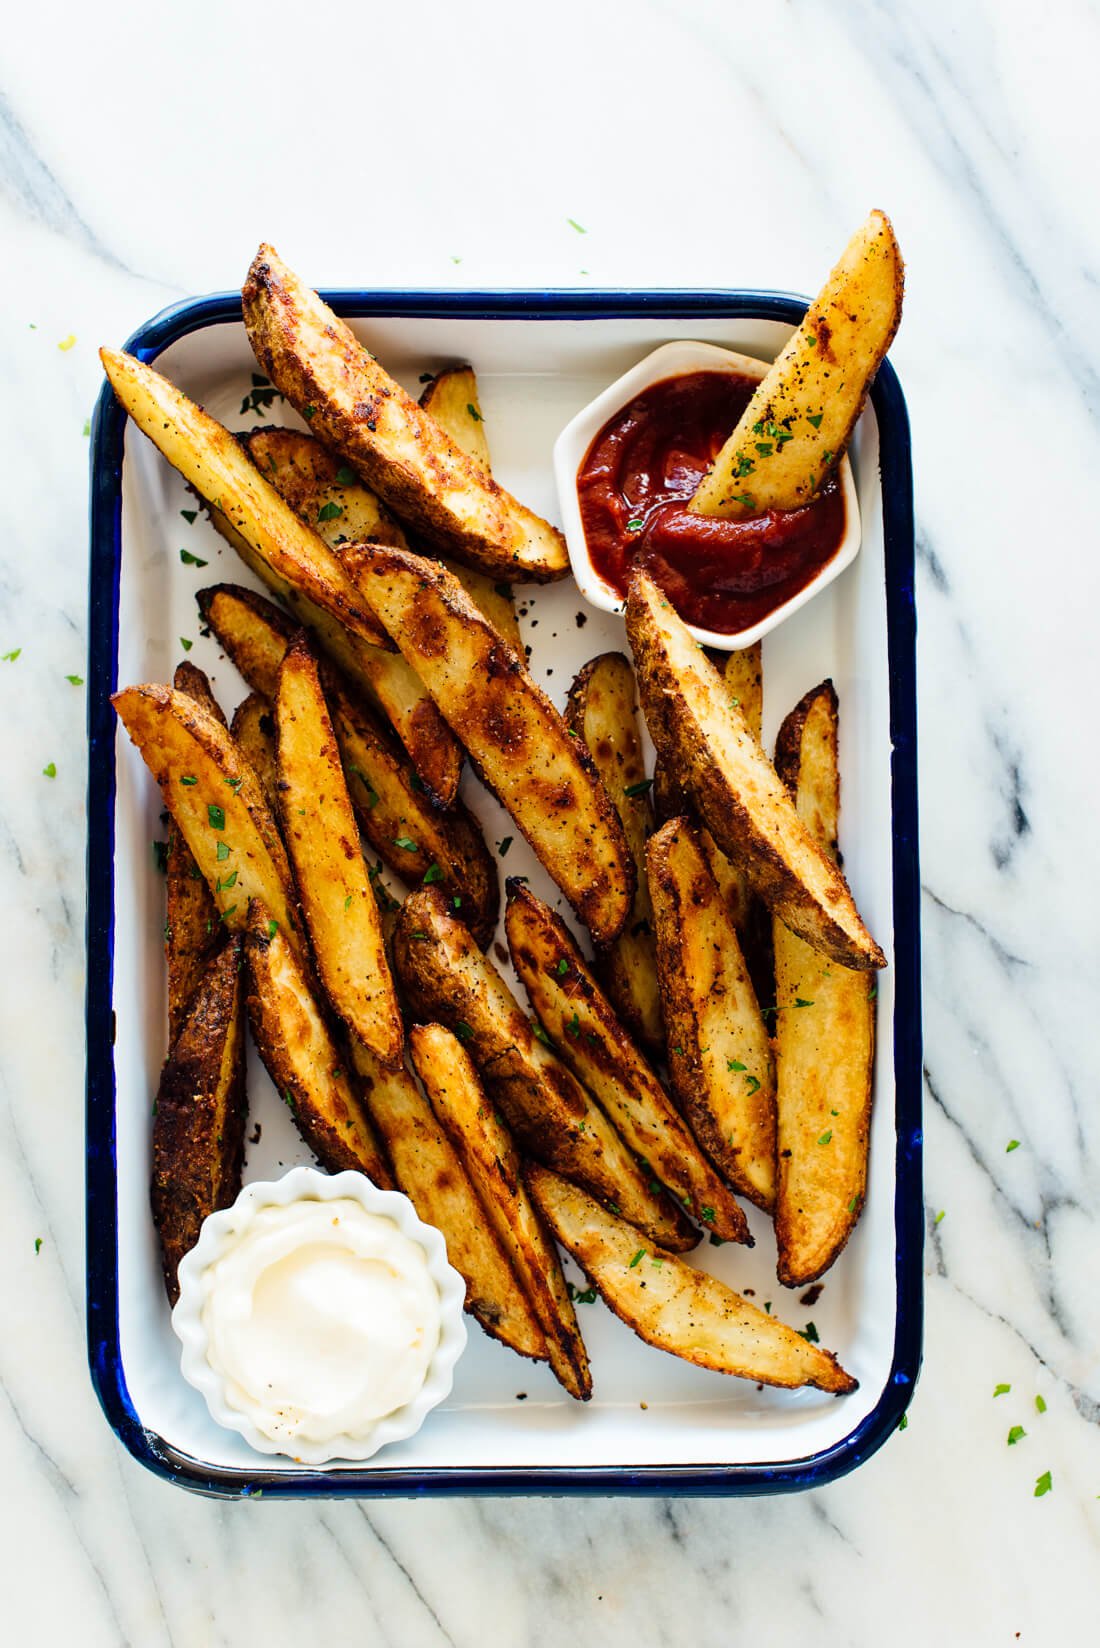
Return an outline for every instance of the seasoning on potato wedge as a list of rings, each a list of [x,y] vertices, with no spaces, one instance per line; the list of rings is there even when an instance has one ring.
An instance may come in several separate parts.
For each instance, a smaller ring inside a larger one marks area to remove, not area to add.
[[[577,675],[570,689],[566,714],[567,724],[585,744],[618,813],[635,866],[636,886],[630,915],[619,937],[598,952],[596,971],[620,1017],[647,1047],[657,1052],[663,1047],[663,1026],[658,988],[651,902],[646,877],[645,844],[654,822],[636,717],[636,687],[630,663],[621,653],[605,653],[591,660]]]
[[[814,1387],[835,1394],[850,1394],[858,1385],[830,1353],[738,1295],[721,1281],[673,1256],[640,1246],[636,1229],[603,1208],[581,1189],[533,1162],[525,1170],[530,1191],[557,1238],[577,1262],[610,1308],[644,1341],[702,1367],[784,1388]]]
[[[233,931],[244,927],[250,899],[261,898],[300,962],[306,959],[289,862],[277,825],[268,808],[260,782],[223,725],[190,697],[161,684],[129,686],[111,698],[116,712],[159,785],[166,804],[213,895],[221,923]]]
[[[258,1051],[276,1089],[287,1104],[304,1139],[326,1171],[358,1170],[382,1188],[392,1187],[392,1178],[374,1129],[353,1088],[331,1031],[282,929],[259,898],[250,901],[245,938],[248,983],[246,1002],[250,1026]]]
[[[165,839],[166,905],[165,944],[168,1007],[169,1045],[175,1041],[190,1003],[211,958],[223,937],[212,895],[205,878],[169,812]],[[224,716],[214,697],[205,673],[185,659],[177,666],[173,679],[174,688],[205,708],[224,725]]]
[[[412,1026],[409,1037],[413,1060],[434,1111],[465,1166],[491,1226],[504,1249],[543,1329],[551,1369],[569,1394],[582,1401],[591,1397],[592,1384],[587,1357],[554,1243],[527,1194],[514,1141],[489,1100],[468,1054],[451,1032],[439,1024]]]
[[[233,936],[208,962],[162,1070],[153,1117],[151,1203],[162,1252],[165,1281],[170,1303],[174,1305],[179,1293],[177,1271],[179,1262],[198,1240],[204,1218],[232,1203],[240,1189],[246,1113],[244,1078],[244,1029],[240,939]]]
[[[632,578],[626,613],[627,630],[635,658],[643,707],[653,740],[675,779],[689,791],[705,825],[775,914],[822,953],[857,970],[885,966],[884,955],[863,924],[841,872],[815,841],[714,668],[653,580],[642,570]]]
[[[506,492],[446,434],[382,367],[342,321],[284,264],[270,245],[262,244],[256,254],[242,292],[245,325],[252,347],[265,372],[301,414],[308,406],[311,426],[399,516],[439,550],[496,578],[543,582],[565,576],[570,566],[562,534]]]
[[[767,1211],[774,1206],[776,1175],[775,1073],[771,1045],[728,906],[712,877],[697,831],[683,818],[666,823],[649,843],[649,875],[656,916],[658,966],[667,1028],[669,1068],[674,1092],[697,1140],[730,1185]]]
[[[904,280],[902,258],[888,217],[874,210],[851,240],[817,298],[757,388],[738,423],[696,491],[690,507],[700,514],[738,518],[760,515],[771,509],[794,509],[811,502],[845,450],[875,374],[900,323]]]
[[[629,918],[635,887],[635,869],[619,818],[580,739],[571,735],[558,712],[526,671],[523,659],[491,626],[453,576],[435,562],[381,545],[363,544],[347,547],[344,561],[372,606],[377,610],[468,751],[483,781],[497,796],[598,943],[608,943],[618,936]]]
[[[774,925],[779,1176],[775,1216],[779,1279],[787,1286],[799,1286],[820,1278],[841,1252],[860,1216],[866,1191],[872,1097],[876,990],[872,977],[825,959],[776,919]],[[839,774],[837,759],[838,705],[831,680],[808,692],[783,723],[777,743],[776,768],[790,788],[802,818],[832,858],[838,852]]]
[[[304,633],[288,648],[281,666],[275,713],[277,736],[277,784],[280,815],[320,980],[335,1012],[377,1057],[391,1066],[401,1058],[404,1042],[402,1020],[386,956],[381,921],[364,860],[335,735],[314,659]]]
[[[534,1310],[515,1275],[499,1239],[489,1225],[479,1197],[451,1141],[404,1064],[387,1069],[353,1036],[349,1042],[352,1064],[359,1079],[364,1104],[383,1139],[398,1187],[408,1196],[421,1220],[435,1226],[445,1238],[448,1260],[466,1281],[466,1307],[487,1333],[526,1358],[547,1360],[545,1338]]]
[[[103,348],[100,353],[109,382],[129,416],[204,500],[218,509],[277,578],[302,592],[348,629],[383,646],[389,645],[384,630],[348,580],[335,556],[314,530],[304,524],[254,466],[233,435],[153,369],[129,355]]]
[[[490,960],[479,952],[466,929],[449,912],[445,898],[433,887],[409,895],[398,918],[393,949],[394,964],[409,1008],[420,1021],[443,1023],[466,1046],[522,1150],[582,1184],[663,1247],[688,1248],[699,1236],[679,1208],[651,1184],[607,1117],[552,1050],[542,1031],[533,1027]]]
[[[509,882],[505,925],[513,963],[534,1010],[565,1063],[594,1096],[628,1145],[699,1223],[724,1240],[752,1244],[745,1215],[700,1148],[648,1065],[633,1045],[560,918],[520,883]]]

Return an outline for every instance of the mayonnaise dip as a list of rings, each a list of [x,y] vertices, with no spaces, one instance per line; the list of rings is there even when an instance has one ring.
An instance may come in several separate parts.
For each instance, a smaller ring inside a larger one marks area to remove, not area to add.
[[[298,1439],[325,1444],[343,1436],[362,1438],[380,1419],[408,1403],[421,1390],[440,1337],[441,1305],[424,1250],[402,1233],[390,1218],[370,1212],[353,1199],[339,1199],[264,1206],[206,1273],[202,1314],[210,1365],[223,1381],[227,1405],[246,1415],[264,1436],[282,1445]]]

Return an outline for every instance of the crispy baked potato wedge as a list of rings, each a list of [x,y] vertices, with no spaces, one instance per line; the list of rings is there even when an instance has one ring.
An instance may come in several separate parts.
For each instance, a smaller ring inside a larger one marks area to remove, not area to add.
[[[258,779],[225,728],[191,698],[163,685],[142,685],[123,689],[111,699],[117,713],[160,787],[165,803],[213,894],[221,922],[232,931],[244,927],[250,899],[261,898],[300,962],[306,958],[287,854]]]
[[[644,1341],[702,1367],[785,1388],[808,1386],[843,1395],[857,1389],[857,1382],[841,1368],[835,1356],[742,1298],[723,1283],[670,1254],[655,1254],[639,1245],[636,1229],[607,1211],[576,1186],[535,1163],[524,1170],[533,1196],[558,1240],[569,1251],[612,1310]]]
[[[230,1205],[240,1189],[246,1113],[244,1077],[244,1025],[240,938],[233,937],[209,960],[163,1068],[154,1109],[151,1203],[162,1251],[165,1282],[171,1305],[178,1297],[177,1268],[180,1260],[197,1242],[203,1220],[212,1212]]]
[[[454,906],[482,944],[488,943],[496,924],[500,893],[495,866],[475,820],[461,802],[442,812],[425,796],[408,764],[365,707],[354,699],[333,673],[322,671],[324,688],[339,743],[348,789],[364,835],[387,868],[411,885],[438,882],[459,905]],[[288,618],[263,597],[234,585],[216,585],[198,592],[201,614],[249,685],[273,702],[283,657],[297,630]]]
[[[652,579],[641,570],[632,579],[626,612],[627,631],[634,653],[644,711],[653,739],[674,777],[688,789],[705,825],[775,915],[831,959],[861,970],[885,965],[885,957],[864,926],[842,874],[815,841],[715,670]]]
[[[319,1006],[279,924],[275,922],[260,899],[250,901],[245,938],[248,1018],[259,1054],[276,1088],[290,1109],[302,1136],[326,1171],[359,1170],[382,1188],[392,1187],[392,1178],[371,1122],[355,1092],[344,1067],[344,1061]]]
[[[628,1145],[699,1222],[724,1240],[752,1244],[745,1215],[695,1141],[681,1117],[624,1030],[560,918],[520,883],[509,882],[505,927],[513,962],[533,1008],[565,1063],[594,1096]]]
[[[690,507],[698,513],[736,518],[758,515],[770,509],[794,509],[811,501],[847,446],[875,374],[895,334],[901,315],[904,278],[902,258],[888,217],[874,210],[850,241],[824,287],[755,392],[736,427],[696,491]]]
[[[872,1093],[876,991],[872,977],[826,960],[777,920],[774,925],[779,1172],[776,1217],[779,1280],[792,1287],[815,1280],[834,1262],[858,1221],[866,1191]],[[836,856],[839,801],[837,698],[828,680],[805,696],[783,723],[777,744],[777,770],[793,792],[801,816],[831,856]]]
[[[282,663],[275,707],[277,738],[277,785],[281,819],[320,980],[336,1014],[385,1064],[396,1064],[402,1055],[404,1041],[402,1021],[386,956],[380,916],[363,857],[333,726],[309,643],[303,634],[290,645]]]
[[[342,457],[391,508],[436,547],[494,578],[542,582],[562,577],[569,571],[563,535],[508,494],[445,433],[360,344],[351,331],[265,244],[257,251],[242,292],[245,324],[252,347],[267,373],[301,414],[310,406],[312,430]]]
[[[278,818],[276,736],[275,723],[271,703],[259,693],[252,692],[236,707],[231,724],[231,734],[260,780],[266,799],[274,817]]]
[[[466,1281],[466,1307],[488,1334],[527,1358],[546,1360],[546,1341],[531,1303],[523,1292],[498,1238],[488,1223],[479,1197],[457,1152],[406,1067],[386,1068],[353,1036],[349,1044],[353,1066],[360,1080],[363,1101],[386,1146],[398,1187],[408,1196],[420,1218],[444,1234],[448,1260]]]
[[[170,813],[165,838],[166,904],[165,947],[167,978],[169,1045],[175,1041],[192,998],[223,935],[218,920],[218,912],[205,879]],[[174,676],[175,689],[186,694],[224,724],[224,716],[213,695],[205,673],[185,659],[177,666]]]
[[[436,563],[380,544],[350,545],[344,553],[349,570],[392,632],[453,729],[462,739],[483,780],[504,805],[548,871],[598,942],[612,942],[627,922],[634,894],[635,870],[619,818],[580,739],[571,736],[558,712],[529,676],[522,659],[490,625],[452,575]]]
[[[490,453],[474,369],[467,365],[445,369],[432,379],[420,396],[420,404],[453,441],[489,474],[491,470]],[[445,562],[489,621],[519,653],[523,651],[511,585],[461,564]]]
[[[479,952],[465,928],[450,914],[446,900],[434,887],[409,895],[398,917],[393,946],[394,963],[412,1014],[425,1022],[438,1021],[454,1032],[468,1049],[522,1150],[580,1182],[663,1247],[688,1248],[698,1236],[677,1206],[654,1189],[606,1116],[532,1026],[490,960]]]
[[[462,767],[462,749],[403,656],[356,636],[297,588],[272,576],[220,511],[211,511],[211,520],[251,568],[274,590],[330,657],[390,723],[430,793],[442,805],[449,805],[455,797]],[[237,436],[244,450],[293,510],[333,549],[346,541],[370,538],[404,547],[407,541],[398,525],[370,491],[312,436],[288,429],[262,428]]]
[[[263,564],[282,582],[301,591],[345,627],[383,646],[389,645],[384,630],[347,579],[336,557],[315,532],[304,524],[254,466],[233,435],[150,367],[123,353],[102,348],[100,354],[109,382],[127,413],[204,500],[220,510]]]
[[[729,909],[712,876],[696,830],[684,819],[669,821],[649,842],[649,875],[656,916],[658,966],[668,1035],[668,1061],[674,1092],[696,1138],[730,1185],[767,1211],[774,1206],[776,1177],[776,1108],[774,1063],[769,1039]]]
[[[412,1026],[409,1037],[413,1060],[435,1114],[449,1136],[481,1200],[488,1219],[542,1325],[551,1368],[568,1393],[581,1401],[591,1397],[592,1384],[587,1357],[556,1249],[526,1191],[514,1142],[486,1095],[471,1059],[450,1031],[437,1024]]]
[[[596,972],[621,1018],[647,1047],[658,1052],[663,1046],[663,1025],[657,979],[651,903],[646,879],[645,842],[653,827],[653,816],[636,717],[636,687],[630,662],[620,653],[605,653],[587,663],[571,685],[566,712],[567,724],[585,744],[618,813],[634,863],[636,882],[633,904],[626,925],[618,938],[598,951]]]

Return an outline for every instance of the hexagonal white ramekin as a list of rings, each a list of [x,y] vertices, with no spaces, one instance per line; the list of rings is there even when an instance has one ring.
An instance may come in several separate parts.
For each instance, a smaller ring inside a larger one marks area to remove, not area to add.
[[[378,1189],[362,1174],[350,1170],[332,1175],[302,1165],[277,1180],[246,1184],[231,1207],[205,1218],[197,1245],[181,1261],[178,1272],[180,1295],[172,1313],[172,1326],[182,1345],[181,1367],[185,1379],[201,1393],[215,1422],[242,1435],[253,1448],[265,1454],[281,1454],[311,1465],[336,1460],[362,1461],[386,1445],[412,1437],[432,1411],[452,1390],[454,1368],[468,1340],[464,1318],[465,1282],[448,1262],[441,1232],[419,1220],[409,1199],[399,1192]],[[207,1333],[201,1321],[209,1269],[244,1232],[262,1207],[352,1198],[370,1212],[390,1218],[403,1235],[423,1249],[431,1276],[439,1293],[441,1310],[440,1337],[421,1389],[412,1401],[379,1420],[362,1436],[341,1435],[330,1443],[306,1442],[282,1445],[263,1435],[247,1417],[226,1403],[223,1381],[207,1359]]]
[[[601,610],[618,613],[624,609],[622,598],[601,577],[592,564],[583,527],[576,478],[593,440],[606,423],[646,387],[672,377],[703,370],[730,370],[758,381],[765,376],[771,363],[703,342],[684,340],[661,345],[584,407],[562,431],[554,445],[554,470],[564,531],[574,577],[584,598]],[[757,624],[731,635],[688,625],[691,635],[705,646],[730,652],[750,645],[802,607],[852,563],[861,545],[861,521],[855,482],[846,454],[836,467],[846,510],[845,531],[836,553],[809,584]]]

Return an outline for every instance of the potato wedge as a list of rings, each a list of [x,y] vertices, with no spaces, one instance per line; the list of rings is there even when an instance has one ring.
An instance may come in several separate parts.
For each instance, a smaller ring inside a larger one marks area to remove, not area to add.
[[[383,628],[348,581],[335,555],[312,530],[303,523],[256,469],[233,435],[150,367],[123,353],[102,348],[100,355],[109,381],[126,412],[205,501],[218,508],[275,577],[300,590],[346,628],[384,647],[389,644]]]
[[[261,244],[242,290],[245,325],[252,347],[265,370],[299,412],[312,408],[311,429],[350,464],[383,500],[439,550],[496,578],[543,582],[566,576],[569,563],[562,533],[513,498],[461,450],[380,365],[340,319],[284,265],[270,246]]]
[[[350,545],[344,553],[347,567],[393,633],[453,729],[461,737],[483,781],[508,810],[520,830],[598,942],[612,942],[627,922],[634,894],[635,870],[619,818],[580,739],[570,736],[560,715],[527,673],[522,659],[493,629],[454,578],[436,563],[379,544]]]
[[[698,1235],[676,1205],[655,1191],[608,1119],[532,1026],[493,965],[476,948],[465,928],[451,916],[445,899],[433,888],[411,894],[402,907],[395,930],[393,960],[412,1014],[425,1022],[438,1021],[454,1032],[469,1051],[522,1149],[580,1182],[662,1246],[685,1248],[695,1244]]]
[[[459,366],[443,370],[430,381],[420,397],[420,404],[453,441],[489,475],[491,471],[490,451],[481,410],[475,371],[469,366]],[[444,562],[489,621],[518,653],[523,651],[511,585],[460,564]]]
[[[461,748],[402,654],[370,643],[350,631],[294,586],[273,576],[219,511],[211,511],[211,520],[246,562],[287,605],[301,624],[308,628],[326,655],[337,664],[392,726],[428,791],[442,805],[450,805],[457,791],[463,759]],[[405,547],[404,533],[378,500],[311,435],[277,428],[256,430],[236,437],[252,460],[299,517],[333,549],[346,541],[369,538]]]
[[[761,382],[738,423],[696,491],[690,507],[695,513],[732,518],[759,515],[770,509],[794,509],[811,501],[847,446],[875,374],[897,330],[901,315],[904,278],[902,258],[888,217],[874,210],[851,240],[817,298]]]
[[[885,957],[864,926],[843,876],[814,839],[715,670],[651,578],[639,570],[632,580],[626,611],[627,631],[635,657],[643,706],[653,739],[676,779],[688,789],[705,825],[775,914],[822,953],[857,970],[885,966]]]
[[[725,654],[721,663],[721,673],[732,704],[739,709],[749,731],[759,744],[762,740],[763,703],[762,644],[758,639],[748,647]]]
[[[779,1171],[776,1217],[779,1280],[792,1287],[818,1279],[838,1257],[858,1220],[866,1192],[872,1098],[876,991],[871,977],[825,960],[778,921],[774,923]],[[777,770],[793,791],[801,815],[831,856],[837,855],[839,784],[837,757],[837,698],[828,680],[805,696],[783,723],[777,745]]]
[[[403,1025],[387,960],[380,917],[365,865],[332,722],[307,640],[303,634],[289,647],[281,667],[275,710],[280,815],[320,980],[334,1011],[379,1059],[392,1066],[401,1058],[404,1044]]]
[[[248,976],[246,1007],[257,1050],[279,1094],[288,1105],[304,1139],[326,1171],[358,1170],[384,1189],[392,1187],[393,1180],[371,1121],[358,1099],[344,1067],[344,1061],[303,972],[295,958],[283,930],[258,898],[250,902],[245,939]]]
[[[274,817],[278,818],[276,737],[275,722],[270,701],[258,693],[252,692],[240,703],[234,713],[231,725],[231,735],[259,778],[269,807]]]
[[[230,1205],[240,1190],[247,1105],[244,1082],[244,1026],[240,938],[234,937],[209,961],[173,1044],[161,1075],[153,1119],[151,1204],[161,1245],[165,1282],[170,1303],[174,1305],[179,1293],[177,1270],[180,1260],[197,1242],[203,1220],[212,1212]]]
[[[363,833],[386,867],[411,885],[438,882],[458,904],[454,907],[482,943],[489,943],[499,912],[499,887],[496,868],[476,822],[461,802],[442,812],[424,794],[408,764],[365,707],[354,699],[335,675],[322,670],[324,688],[333,719],[350,795]],[[275,697],[281,660],[297,630],[291,621],[264,598],[234,585],[216,585],[198,592],[201,614],[249,685],[271,701]]]
[[[533,1009],[565,1063],[593,1095],[620,1134],[654,1176],[672,1192],[692,1216],[720,1238],[752,1245],[745,1215],[698,1146],[668,1096],[627,1035],[560,918],[520,883],[509,882],[505,927],[513,962]]]
[[[244,927],[250,899],[261,898],[301,964],[306,956],[288,858],[275,821],[268,809],[260,782],[223,726],[188,696],[156,684],[130,687],[112,696],[115,710],[160,787],[165,802],[212,893],[222,923],[232,931]]]
[[[833,1355],[741,1297],[723,1283],[670,1254],[654,1254],[639,1246],[636,1229],[608,1212],[583,1191],[543,1167],[530,1163],[525,1171],[531,1193],[558,1240],[570,1252],[611,1309],[646,1342],[702,1367],[784,1388],[812,1387],[842,1395],[857,1389],[857,1381],[844,1371]]]
[[[165,838],[166,903],[165,948],[167,979],[169,1046],[176,1040],[192,998],[223,935],[218,920],[218,912],[205,879],[170,813]],[[174,687],[204,707],[224,725],[224,716],[213,695],[205,673],[185,659],[175,668]]]
[[[767,1211],[774,1206],[776,1178],[776,1109],[774,1064],[770,1042],[729,909],[711,874],[697,831],[683,818],[666,823],[649,843],[649,874],[656,916],[658,966],[668,1034],[668,1061],[674,1092],[697,1140],[730,1185]]]
[[[588,662],[578,674],[570,689],[566,712],[567,725],[584,742],[619,815],[635,867],[636,887],[628,922],[617,939],[598,951],[596,972],[621,1018],[649,1049],[661,1051],[664,1037],[657,977],[651,903],[646,879],[645,842],[654,824],[649,792],[653,784],[646,778],[636,717],[636,688],[632,668],[622,653],[606,653]]]
[[[450,1031],[437,1024],[412,1026],[409,1037],[413,1060],[434,1111],[465,1166],[489,1221],[542,1325],[551,1368],[568,1393],[579,1400],[589,1400],[593,1388],[587,1357],[556,1249],[527,1194],[514,1141],[491,1104],[467,1053]]]
[[[398,1188],[408,1196],[420,1218],[443,1233],[448,1260],[466,1281],[466,1309],[490,1335],[525,1357],[541,1361],[547,1358],[546,1342],[535,1312],[519,1283],[498,1238],[486,1220],[485,1211],[457,1152],[406,1067],[386,1068],[353,1036],[349,1043],[353,1066],[360,1081],[363,1101],[386,1146]]]

